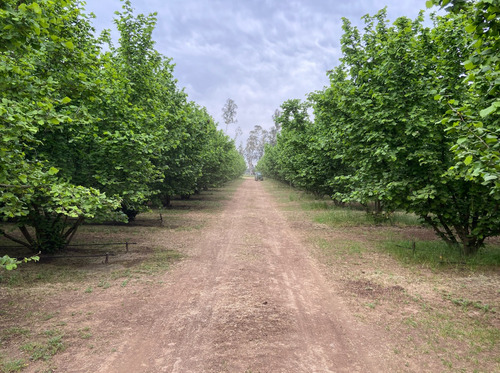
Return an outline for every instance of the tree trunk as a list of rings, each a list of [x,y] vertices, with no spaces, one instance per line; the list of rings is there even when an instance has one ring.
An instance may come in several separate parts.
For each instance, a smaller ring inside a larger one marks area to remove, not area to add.
[[[69,245],[73,238],[76,233],[76,232],[79,227],[83,222],[86,219],[82,216],[80,216],[74,224],[64,233],[65,243],[64,249],[66,249]]]
[[[167,195],[168,196],[165,196],[161,198],[161,202],[164,208],[165,207],[170,207],[171,205],[171,196]]]
[[[463,250],[463,254],[466,256],[471,256],[475,255],[484,244],[484,238],[479,238],[468,234],[466,228],[462,227],[455,227],[461,242]]]

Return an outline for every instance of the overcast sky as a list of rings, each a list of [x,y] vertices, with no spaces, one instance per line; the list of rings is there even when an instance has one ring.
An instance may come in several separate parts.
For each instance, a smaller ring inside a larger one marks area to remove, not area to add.
[[[401,16],[415,18],[420,9],[425,9],[425,0],[185,0],[131,0],[137,14],[158,12],[158,23],[153,35],[156,49],[165,56],[171,57],[176,65],[174,74],[179,82],[179,87],[184,87],[190,99],[205,107],[223,129],[222,108],[229,97],[238,104],[237,117],[238,123],[227,132],[233,138],[235,126],[241,126],[245,135],[257,124],[270,129],[274,111],[287,99],[304,99],[308,93],[321,89],[329,83],[325,72],[337,65],[340,56],[341,18],[346,16],[353,24],[362,25],[360,18],[366,14],[374,14],[387,5],[388,17],[392,21]],[[97,30],[115,29],[113,22],[114,12],[121,9],[122,3],[118,0],[86,0],[86,11],[95,13],[94,25]]]

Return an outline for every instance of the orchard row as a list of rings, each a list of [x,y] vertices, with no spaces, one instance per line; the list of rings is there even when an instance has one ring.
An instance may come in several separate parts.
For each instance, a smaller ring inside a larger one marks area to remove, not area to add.
[[[22,239],[5,230],[0,231],[6,237],[37,251],[48,252],[64,248],[84,219],[117,220],[125,221],[144,209],[145,204],[168,204],[171,196],[192,194],[205,188],[219,185],[242,174],[247,166],[230,139],[220,131],[206,110],[189,100],[174,78],[172,61],[155,50],[152,34],[156,21],[155,14],[134,16],[130,2],[126,1],[114,20],[120,36],[118,45],[113,45],[107,31],[96,37],[89,18],[76,0],[54,0],[24,1],[8,0],[2,3],[0,14],[0,217],[17,224],[22,234]]]
[[[423,13],[415,21],[402,17],[389,25],[384,9],[372,17],[366,15],[362,32],[344,19],[341,43],[343,54],[339,66],[329,72],[330,86],[321,91],[310,93],[308,101],[290,100],[282,104],[282,114],[276,120],[282,127],[275,146],[268,144],[257,168],[264,173],[315,193],[329,195],[340,203],[361,203],[380,217],[398,209],[415,214],[432,227],[439,236],[451,245],[456,245],[467,254],[477,253],[486,238],[500,234],[500,91],[500,0],[475,1],[437,1],[433,3],[449,3],[451,7],[445,16],[432,16],[433,27],[425,27]]]

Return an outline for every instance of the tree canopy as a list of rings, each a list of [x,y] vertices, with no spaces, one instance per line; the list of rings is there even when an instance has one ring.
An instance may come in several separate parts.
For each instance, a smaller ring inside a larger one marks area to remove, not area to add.
[[[492,37],[486,50],[478,50],[477,36],[471,34],[471,18],[477,20],[479,7],[490,1],[476,3],[465,2],[461,10],[442,16],[432,16],[433,27],[424,27],[423,12],[414,21],[401,16],[390,26],[384,9],[373,16],[364,16],[365,28],[361,31],[344,18],[341,43],[343,55],[339,66],[329,71],[330,86],[321,91],[311,93],[306,103],[291,99],[282,105],[283,112],[279,119],[282,127],[275,146],[267,146],[265,154],[258,166],[263,172],[313,192],[330,195],[339,202],[357,202],[369,207],[379,217],[398,209],[417,214],[432,227],[438,235],[451,245],[459,245],[466,254],[476,253],[486,238],[500,233],[499,197],[495,180],[500,166],[497,155],[498,133],[499,126],[495,108],[497,97],[493,82],[498,54],[493,55],[491,49],[498,40],[498,35],[489,31],[492,23],[482,25],[484,33]],[[314,120],[310,119],[307,112],[309,105],[314,110]],[[492,18],[479,11],[491,23]]]
[[[112,46],[108,31],[97,37],[80,1],[72,0],[53,0],[25,1],[5,0],[0,9],[0,100],[0,217],[18,225],[24,239],[20,239],[2,228],[1,234],[36,251],[49,252],[63,249],[70,241],[79,226],[85,219],[126,220],[144,209],[147,202],[158,197],[193,193],[203,187],[213,186],[242,174],[242,157],[238,156],[233,142],[219,131],[207,111],[189,100],[174,78],[172,61],[155,50],[152,32],[156,24],[155,14],[135,16],[130,0],[125,2],[115,21],[120,37],[118,46]],[[217,157],[208,157],[217,148]]]

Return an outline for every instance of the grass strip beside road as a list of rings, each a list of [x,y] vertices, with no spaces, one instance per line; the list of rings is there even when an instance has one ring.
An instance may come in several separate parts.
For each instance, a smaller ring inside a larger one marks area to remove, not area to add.
[[[428,371],[459,372],[487,372],[500,371],[500,357],[498,353],[500,342],[500,275],[500,240],[491,239],[476,257],[464,258],[459,251],[441,242],[431,229],[421,225],[415,216],[397,212],[384,222],[376,222],[359,207],[339,207],[327,198],[322,198],[300,191],[267,178],[262,185],[275,197],[290,223],[313,249],[311,254],[324,268],[325,276],[330,280],[333,289],[343,295],[350,310],[362,323],[377,325],[380,330],[385,332],[393,347],[394,354],[405,359],[407,371],[423,366]]]

